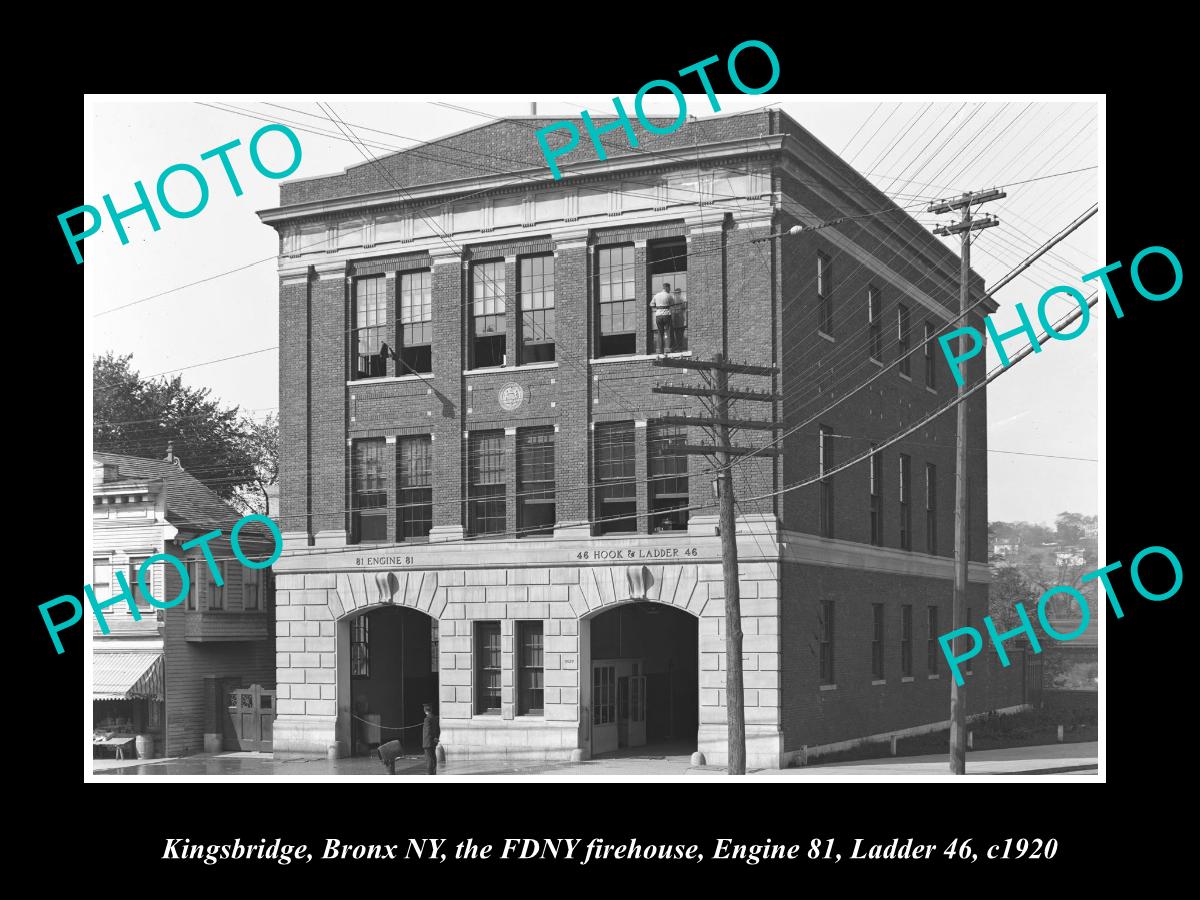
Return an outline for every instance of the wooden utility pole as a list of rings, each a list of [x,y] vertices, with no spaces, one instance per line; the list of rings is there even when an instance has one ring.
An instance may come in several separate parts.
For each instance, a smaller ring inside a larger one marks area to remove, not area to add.
[[[966,376],[958,387],[956,438],[954,558],[952,629],[956,631],[966,626],[966,599],[968,580],[967,515],[967,449],[966,445],[967,405],[965,396]],[[999,225],[999,219],[989,216],[977,220],[972,218],[971,208],[991,200],[1004,198],[1007,194],[995,189],[965,193],[958,198],[932,203],[927,210],[932,213],[946,213],[956,209],[961,210],[961,222],[933,229],[936,235],[961,234],[960,300],[959,304],[960,326],[965,328],[967,311],[969,307],[970,235],[972,231]],[[950,768],[953,774],[966,774],[966,722],[965,683],[962,688],[951,677],[950,730]],[[960,357],[966,354],[965,335],[959,335],[956,352]],[[958,655],[962,638],[955,637],[953,651]]]
[[[729,429],[774,430],[782,428],[782,424],[755,420],[734,420],[729,418],[728,401],[734,399],[773,402],[781,398],[773,393],[730,390],[728,384],[729,373],[771,377],[778,373],[774,367],[744,365],[725,362],[721,354],[716,354],[711,361],[667,358],[656,358],[654,364],[660,366],[713,371],[715,384],[712,388],[668,386],[652,388],[655,393],[688,395],[708,398],[713,402],[715,415],[710,417],[668,416],[660,418],[666,423],[711,428],[714,434],[714,445],[683,444],[679,449],[686,454],[716,457],[717,477],[714,483],[719,501],[719,528],[722,550],[726,621],[726,691],[728,750],[728,774],[745,775],[746,760],[739,569],[736,538],[735,499],[729,464],[734,455],[754,453],[765,456],[778,456],[777,448],[758,448],[736,447],[730,444]]]

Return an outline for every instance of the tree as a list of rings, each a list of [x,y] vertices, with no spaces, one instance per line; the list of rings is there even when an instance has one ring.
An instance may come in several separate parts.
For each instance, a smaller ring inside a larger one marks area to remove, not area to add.
[[[110,352],[93,360],[93,441],[95,451],[162,460],[171,441],[184,469],[226,501],[240,502],[246,490],[257,491],[264,482],[272,483],[277,472],[277,437],[268,439],[264,430],[276,427],[272,418],[260,426],[239,415],[239,407],[222,408],[220,400],[210,397],[210,389],[185,387],[180,376],[144,380],[131,366],[132,355],[117,356]]]
[[[278,421],[275,413],[269,413],[260,423],[250,419],[245,420],[247,449],[256,460],[254,482],[252,486],[240,490],[238,500],[244,511],[258,513],[267,516],[271,515],[269,488],[277,483],[279,471],[278,453],[279,435]]]
[[[993,576],[989,591],[989,614],[994,622],[1004,630],[1008,630],[1019,625],[1020,621],[1014,606],[1019,602],[1023,603],[1028,611],[1030,598],[1036,599],[1035,589],[1024,567],[1015,565],[1000,565],[993,568]]]
[[[1083,543],[1087,538],[1090,524],[1094,521],[1094,517],[1086,517],[1081,514],[1068,512],[1063,512],[1056,517],[1057,539],[1065,545],[1077,545]]]

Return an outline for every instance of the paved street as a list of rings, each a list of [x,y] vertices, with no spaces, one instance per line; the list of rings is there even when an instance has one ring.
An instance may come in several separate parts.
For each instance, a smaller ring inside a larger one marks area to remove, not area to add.
[[[222,775],[310,777],[349,776],[379,776],[384,770],[376,758],[360,757],[336,760],[295,756],[275,758],[267,754],[245,752],[193,756],[176,759],[139,761],[94,760],[93,773],[107,775]],[[662,755],[623,755],[579,763],[559,762],[454,761],[439,769],[439,774],[454,776],[550,775],[556,778],[623,777],[724,777],[724,770],[717,767],[692,767],[689,755],[666,748]],[[1093,776],[1097,773],[1097,742],[1091,742],[972,752],[968,754],[968,775],[1010,775],[1061,774]],[[824,780],[833,777],[903,778],[946,774],[946,755],[935,755],[857,761],[782,770],[789,780]],[[424,757],[410,756],[397,760],[397,775],[424,775]],[[747,777],[778,777],[781,773],[769,769],[749,772]]]

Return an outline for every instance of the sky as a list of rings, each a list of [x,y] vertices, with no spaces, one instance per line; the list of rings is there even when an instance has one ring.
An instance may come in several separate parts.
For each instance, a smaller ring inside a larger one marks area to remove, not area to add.
[[[187,162],[205,172],[210,192],[207,206],[190,219],[171,218],[158,209],[160,231],[139,213],[124,220],[130,243],[122,246],[110,221],[85,243],[85,340],[89,358],[107,351],[133,355],[133,366],[144,376],[180,373],[186,384],[211,388],[214,395],[258,419],[278,409],[277,232],[260,221],[255,211],[279,206],[279,182],[260,175],[250,163],[246,148],[255,130],[271,121],[290,125],[301,141],[303,159],[289,179],[336,173],[364,158],[309,97],[252,100],[230,96],[159,100],[90,97],[85,112],[85,202],[101,209],[107,193],[118,211],[138,203],[133,182],[140,180],[152,196],[159,174],[170,165]],[[953,96],[828,99],[797,95],[721,95],[722,113],[777,105],[929,227],[950,219],[923,211],[931,199],[997,186],[1009,195],[982,208],[1002,224],[976,233],[971,266],[991,286],[1048,237],[1099,200],[1102,108],[1095,100]],[[1105,316],[1093,314],[1086,332],[1071,342],[1051,341],[988,387],[989,520],[1050,522],[1062,511],[1097,514],[1100,446],[1097,414],[1100,334]],[[365,101],[321,96],[377,156],[489,122],[490,116],[527,115],[534,100],[540,114],[578,120],[580,111],[612,114],[612,98],[603,95],[500,97],[451,95]],[[1078,277],[1109,262],[1100,251],[1104,209],[997,294],[996,326],[1001,333],[1019,324],[1014,304],[1023,303],[1035,325],[1038,298],[1056,284],[1084,288]],[[237,139],[242,145],[229,153],[244,194],[235,196],[216,159],[201,162],[199,154]],[[271,133],[259,144],[264,166],[281,171],[292,158],[286,138]],[[169,178],[169,197],[176,208],[190,209],[200,196],[193,180],[182,173]],[[647,96],[647,113],[675,115],[674,100]],[[1070,311],[1073,301],[1058,295],[1046,307],[1052,320]],[[688,95],[689,112],[701,117],[711,108],[703,95]],[[1010,356],[1026,344],[1024,337],[1005,343]],[[1000,364],[993,345],[988,346],[989,368]],[[958,254],[959,238],[941,238]],[[91,391],[87,364],[85,404]]]

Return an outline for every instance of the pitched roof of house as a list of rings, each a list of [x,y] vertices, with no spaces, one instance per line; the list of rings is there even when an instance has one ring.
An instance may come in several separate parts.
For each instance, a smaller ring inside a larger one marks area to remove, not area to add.
[[[208,530],[218,528],[227,533],[241,517],[239,513],[188,472],[172,462],[98,452],[92,454],[95,462],[117,466],[117,479],[104,484],[117,485],[133,481],[163,479],[166,491],[167,520],[176,527],[191,526]]]

